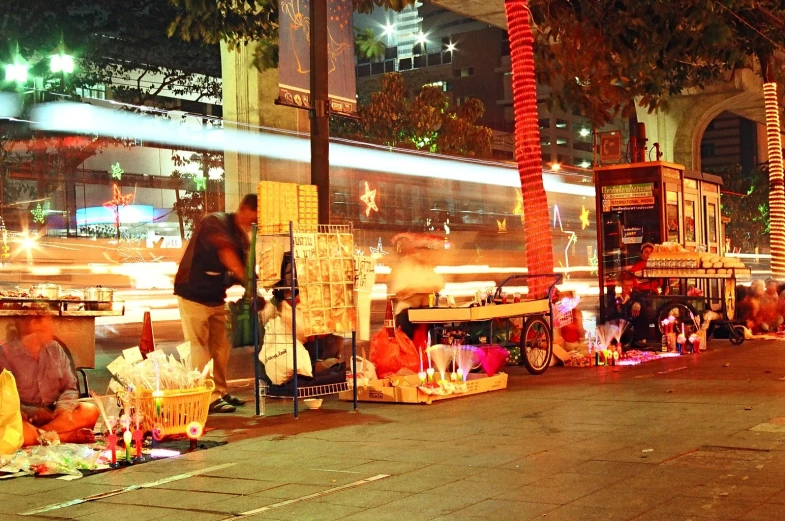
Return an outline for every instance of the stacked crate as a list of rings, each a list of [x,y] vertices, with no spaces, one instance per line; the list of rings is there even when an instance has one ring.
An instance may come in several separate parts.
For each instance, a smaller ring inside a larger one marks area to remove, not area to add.
[[[300,224],[309,225],[318,225],[318,198],[317,187],[314,185],[298,185],[298,216]]]
[[[289,229],[289,222],[313,225],[318,224],[318,195],[315,185],[298,185],[294,183],[285,183],[270,181],[263,181],[258,184],[258,234],[270,234],[287,233]]]

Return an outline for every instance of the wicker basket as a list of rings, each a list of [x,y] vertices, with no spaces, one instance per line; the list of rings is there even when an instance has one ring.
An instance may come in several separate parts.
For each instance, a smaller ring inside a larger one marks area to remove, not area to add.
[[[206,422],[212,393],[215,386],[213,380],[206,380],[205,385],[196,388],[177,390],[164,390],[161,402],[159,416],[152,390],[138,390],[140,411],[144,417],[142,429],[150,432],[157,423],[163,427],[162,436],[167,436],[187,433],[188,424],[195,421],[204,426]]]

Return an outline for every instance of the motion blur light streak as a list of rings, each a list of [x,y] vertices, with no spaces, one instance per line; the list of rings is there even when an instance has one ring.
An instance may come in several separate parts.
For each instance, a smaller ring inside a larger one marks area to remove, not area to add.
[[[308,162],[310,157],[309,140],[291,133],[266,132],[262,133],[224,129],[185,129],[186,126],[169,120],[88,105],[64,103],[38,105],[34,112],[35,127],[41,130],[92,134],[118,138],[118,129],[123,129],[122,137],[190,148],[218,151],[229,151],[270,158]],[[403,175],[488,184],[518,188],[522,185],[515,169],[484,161],[459,160],[450,157],[396,150],[392,154],[389,148],[347,144],[343,142],[330,142],[331,166],[393,173]],[[563,182],[560,176],[542,174],[545,190],[594,198],[595,192],[593,184],[585,186]]]

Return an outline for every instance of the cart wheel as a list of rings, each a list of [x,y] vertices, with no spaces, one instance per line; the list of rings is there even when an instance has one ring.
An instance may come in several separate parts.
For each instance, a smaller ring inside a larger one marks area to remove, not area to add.
[[[737,325],[735,326],[729,326],[729,340],[732,345],[740,345],[744,342],[745,338],[745,332],[742,326]]]
[[[521,360],[523,365],[531,374],[536,375],[544,373],[549,366],[553,352],[553,347],[550,326],[543,318],[538,317],[529,319],[524,325],[521,334]]]
[[[671,315],[674,316],[679,324],[684,324],[688,326],[694,326],[695,322],[695,317],[700,315],[690,306],[680,302],[675,302],[673,303],[669,303],[660,308],[657,320],[657,326],[660,334],[664,334],[662,322]]]

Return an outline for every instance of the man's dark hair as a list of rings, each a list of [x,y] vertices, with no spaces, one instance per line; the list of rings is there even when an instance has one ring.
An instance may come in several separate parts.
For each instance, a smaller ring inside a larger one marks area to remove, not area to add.
[[[246,194],[243,198],[240,204],[240,208],[246,208],[257,212],[258,202],[258,198],[256,194]]]

